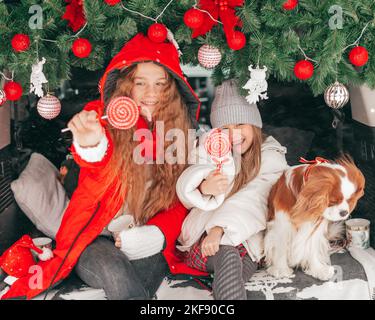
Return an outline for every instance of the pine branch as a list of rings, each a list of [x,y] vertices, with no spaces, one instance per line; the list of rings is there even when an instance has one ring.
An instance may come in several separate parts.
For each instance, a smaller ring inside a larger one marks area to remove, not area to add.
[[[229,49],[222,25],[218,25],[205,35],[195,39],[191,38],[192,31],[182,22],[185,12],[193,6],[195,0],[181,0],[173,2],[158,21],[165,24],[173,33],[183,53],[182,63],[195,65],[199,63],[197,57],[198,50],[204,43],[216,46],[222,54],[222,62],[215,68],[212,78],[217,85],[226,78],[234,77],[242,83],[249,78],[248,66],[258,64],[267,66],[269,75],[279,81],[301,82],[294,77],[293,68],[297,60],[305,59],[298,46],[302,48],[309,57],[317,61],[313,77],[305,83],[311,87],[314,94],[320,94],[337,78],[344,83],[375,85],[375,46],[375,0],[300,0],[297,9],[288,11],[282,9],[283,0],[246,0],[243,7],[236,9],[236,13],[242,21],[242,30],[247,40],[247,45],[240,52]],[[38,44],[39,56],[48,59],[44,69],[50,88],[59,84],[60,80],[70,78],[72,66],[92,70],[102,69],[107,60],[114,56],[130,38],[140,31],[146,33],[153,21],[127,11],[121,6],[109,6],[103,1],[86,0],[83,5],[88,24],[79,36],[86,38],[91,42],[93,50],[89,58],[79,59],[73,55],[71,49],[75,34],[61,18],[67,5],[63,0],[22,0],[16,3],[0,3],[0,69],[14,70],[17,80],[27,89],[32,65],[36,58],[36,44]],[[155,19],[169,1],[165,0],[127,0],[122,3],[128,9],[138,11]],[[360,41],[360,45],[366,47],[370,53],[370,59],[366,65],[359,69],[354,68],[348,60],[349,46],[357,39],[368,22],[370,22]],[[43,29],[31,30],[28,25],[29,7],[35,3],[43,7]],[[17,33],[24,33],[30,35],[31,47],[27,52],[15,53],[10,44],[12,37]],[[332,15],[329,10],[333,4],[343,8],[343,30],[331,30],[328,24]],[[40,39],[49,39],[56,42],[48,42]]]

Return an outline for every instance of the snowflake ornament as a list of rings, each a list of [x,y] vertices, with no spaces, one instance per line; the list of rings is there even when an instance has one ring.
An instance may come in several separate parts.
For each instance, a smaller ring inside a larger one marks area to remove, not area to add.
[[[48,81],[45,76],[43,72],[43,65],[45,64],[46,60],[43,56],[42,60],[32,65],[32,72],[30,78],[30,93],[34,92],[36,96],[43,97],[44,95],[42,85],[43,83],[47,83]]]
[[[249,90],[249,94],[246,98],[249,103],[252,104],[257,102],[261,99],[268,99],[267,93],[268,85],[266,79],[266,75],[267,67],[259,68],[259,65],[254,69],[252,64],[247,68],[250,72],[250,78],[243,88]]]
[[[274,294],[289,293],[297,289],[292,286],[288,286],[294,284],[292,279],[296,276],[294,274],[289,278],[284,277],[284,278],[277,279],[270,275],[264,270],[258,270],[250,279],[245,285],[245,289],[248,291],[261,292],[265,295],[266,300],[275,300]],[[284,286],[278,286],[280,285],[286,285]]]

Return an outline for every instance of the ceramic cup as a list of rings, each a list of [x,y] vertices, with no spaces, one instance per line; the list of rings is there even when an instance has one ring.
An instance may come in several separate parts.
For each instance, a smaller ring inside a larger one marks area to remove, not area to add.
[[[350,219],[345,222],[346,228],[346,235],[348,243],[348,247],[354,247],[364,249],[370,248],[370,240],[369,242],[370,236],[369,232],[370,230],[370,220],[364,219],[356,218],[358,219]]]
[[[52,239],[51,239],[47,237],[37,237],[39,238],[34,238],[33,241],[34,245],[40,249],[43,250],[43,248],[50,248],[48,249],[52,250]],[[38,254],[33,250],[31,250],[34,257],[35,258],[37,258]]]
[[[34,245],[41,249],[46,248],[44,247],[51,249],[52,251],[52,239],[51,239],[47,237],[37,237],[39,238],[34,238],[33,241]]]
[[[111,221],[108,226],[108,230],[112,233],[113,237],[116,238],[117,234],[124,230],[126,230],[132,228],[134,225],[134,220],[132,216],[130,215],[122,215],[119,217]]]

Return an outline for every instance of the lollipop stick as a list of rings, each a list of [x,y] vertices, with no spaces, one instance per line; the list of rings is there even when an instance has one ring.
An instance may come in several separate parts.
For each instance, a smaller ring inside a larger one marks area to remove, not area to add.
[[[221,173],[222,163],[221,162],[218,164],[217,165],[216,173],[219,174]]]
[[[113,127],[120,130],[126,130],[131,128],[135,126],[139,118],[140,111],[135,101],[128,97],[124,96],[120,96],[111,100],[107,107],[106,114],[99,119],[108,119],[109,124]],[[69,131],[69,128],[64,128],[61,132],[63,133]]]
[[[70,131],[70,128],[65,128],[61,130],[61,133],[64,133]],[[106,119],[109,117],[107,115],[103,115],[100,119]]]

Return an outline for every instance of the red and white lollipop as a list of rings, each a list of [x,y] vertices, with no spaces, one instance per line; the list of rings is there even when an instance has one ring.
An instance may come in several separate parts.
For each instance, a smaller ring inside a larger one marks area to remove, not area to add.
[[[210,133],[205,142],[205,147],[206,151],[210,156],[212,160],[216,163],[218,167],[218,171],[220,171],[222,165],[228,158],[231,151],[231,145],[228,134],[224,133],[221,129],[213,129]]]
[[[106,115],[102,116],[101,119],[108,119],[108,122],[114,127],[118,129],[125,130],[129,129],[134,126],[135,126],[138,120],[140,113],[139,108],[134,100],[129,97],[121,96],[116,98],[112,99],[108,105]],[[65,132],[70,130],[69,128],[65,128],[60,132]]]
[[[102,117],[103,119],[108,118],[108,122],[114,127],[118,129],[126,130],[131,128],[137,123],[139,116],[139,109],[135,101],[128,97],[122,96],[109,101],[110,102],[107,108],[106,116]]]

